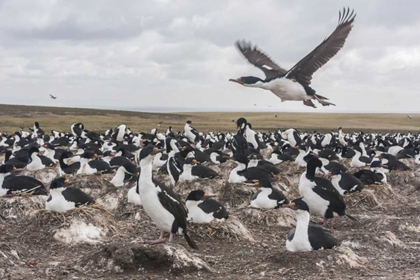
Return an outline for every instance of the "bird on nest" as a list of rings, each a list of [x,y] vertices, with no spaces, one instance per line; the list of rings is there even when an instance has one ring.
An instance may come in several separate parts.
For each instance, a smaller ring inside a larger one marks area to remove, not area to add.
[[[250,76],[246,76],[235,79],[230,79],[229,81],[235,82],[247,87],[254,87],[269,90],[279,97],[283,101],[303,101],[304,105],[316,108],[312,100],[316,100],[324,106],[335,105],[335,104],[328,102],[326,97],[316,94],[316,91],[310,87],[313,74],[333,57],[334,57],[343,46],[352,28],[356,14],[348,8],[339,13],[339,17],[338,24],[336,28],[329,37],[328,37],[312,51],[292,67],[288,70],[284,69],[277,64],[267,55],[256,46],[254,46],[249,42],[238,40],[235,45],[249,62],[264,72],[266,79],[264,80],[257,77]]]

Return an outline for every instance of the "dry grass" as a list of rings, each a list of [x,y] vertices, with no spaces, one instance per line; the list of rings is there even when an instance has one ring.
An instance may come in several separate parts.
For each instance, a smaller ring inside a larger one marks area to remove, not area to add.
[[[47,131],[54,129],[62,131],[69,131],[71,123],[82,122],[87,130],[103,131],[123,123],[127,125],[134,131],[148,131],[157,126],[158,122],[163,121],[162,130],[166,130],[167,126],[172,126],[174,131],[182,131],[186,120],[191,119],[194,126],[201,131],[235,131],[235,124],[231,121],[244,116],[253,126],[255,130],[271,131],[292,127],[302,130],[328,131],[342,126],[347,131],[384,131],[395,132],[420,131],[420,114],[411,115],[412,119],[408,118],[406,114],[339,114],[333,113],[329,114],[317,113],[278,113],[272,112],[268,113],[226,112],[218,113],[214,112],[180,113],[149,113],[125,111],[105,110],[73,108],[46,107],[11,105],[0,105],[0,122],[2,131],[13,132],[22,127],[26,129],[33,126],[33,121],[38,121],[43,129]]]

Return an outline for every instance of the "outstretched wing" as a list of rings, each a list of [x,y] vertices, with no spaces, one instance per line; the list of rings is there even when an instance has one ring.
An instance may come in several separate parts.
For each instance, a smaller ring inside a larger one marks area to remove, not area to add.
[[[349,34],[352,28],[352,24],[354,21],[356,15],[352,9],[351,13],[350,10],[344,8],[343,12],[339,12],[339,16],[338,25],[332,34],[327,38],[311,52],[288,71],[287,77],[295,79],[304,85],[308,85],[311,83],[312,75],[338,53],[338,52],[344,45],[345,41]]]
[[[274,62],[265,54],[255,46],[252,46],[250,42],[247,42],[243,40],[238,40],[235,44],[238,49],[250,63],[262,70],[266,76],[266,78],[270,78],[284,75],[287,71],[279,66]]]

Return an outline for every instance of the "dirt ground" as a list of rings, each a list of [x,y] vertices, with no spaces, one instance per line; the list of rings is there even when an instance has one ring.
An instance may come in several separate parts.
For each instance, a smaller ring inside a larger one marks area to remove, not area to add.
[[[127,204],[125,195],[130,187],[115,188],[109,183],[110,175],[78,176],[70,179],[74,186],[81,188],[97,199],[97,206],[81,208],[64,215],[50,214],[44,210],[45,197],[5,197],[0,199],[0,279],[356,279],[420,279],[420,170],[412,161],[406,161],[414,170],[405,172],[393,172],[388,176],[389,185],[366,187],[362,192],[345,197],[349,213],[361,222],[357,223],[344,217],[339,217],[329,221],[329,228],[341,244],[333,250],[323,250],[304,253],[293,253],[285,251],[285,236],[295,223],[293,211],[289,209],[259,210],[248,208],[248,200],[255,188],[251,185],[231,185],[222,179],[208,180],[176,185],[175,189],[184,199],[190,190],[200,188],[209,193],[218,195],[218,200],[225,204],[231,215],[227,222],[207,225],[189,225],[189,232],[199,247],[198,251],[189,248],[183,237],[179,235],[172,243],[150,246],[143,241],[157,238],[160,233],[140,207]],[[298,197],[298,180],[302,170],[289,165],[279,165],[283,172],[277,185],[291,199]],[[220,166],[211,166],[225,177],[235,164],[228,162]],[[53,177],[54,169],[49,176],[41,172],[30,174],[48,183]],[[321,217],[312,216],[311,221],[318,224],[322,221]],[[155,177],[168,182],[165,175],[156,174]],[[100,231],[88,230],[89,226]]]

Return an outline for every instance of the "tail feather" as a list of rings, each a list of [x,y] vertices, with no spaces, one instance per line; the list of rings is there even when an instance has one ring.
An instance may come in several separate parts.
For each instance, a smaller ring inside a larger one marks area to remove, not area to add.
[[[186,231],[184,229],[184,236],[189,246],[194,249],[198,250],[198,246],[196,244],[190,237]]]
[[[315,94],[315,96],[322,100],[329,100],[329,99],[321,95],[317,94]]]
[[[360,223],[361,222],[352,216],[348,214],[345,214],[346,216],[347,217],[353,221],[358,222],[356,223]]]

